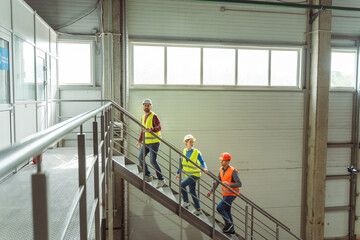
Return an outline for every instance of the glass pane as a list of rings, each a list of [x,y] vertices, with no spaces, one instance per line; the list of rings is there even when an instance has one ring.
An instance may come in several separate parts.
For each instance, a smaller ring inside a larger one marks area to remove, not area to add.
[[[37,72],[36,70],[37,78],[37,92],[38,96],[37,100],[44,101],[45,99],[45,59],[45,55],[44,53],[40,53],[41,56],[37,56]]]
[[[271,50],[271,86],[297,86],[297,79],[298,73],[297,69],[298,63],[298,51],[289,51]]]
[[[15,44],[14,48],[15,54],[14,58],[15,88],[15,100],[35,100],[35,60],[34,47],[30,44],[15,36]]]
[[[203,85],[235,85],[235,49],[223,49],[207,48],[203,48]]]
[[[354,52],[337,52],[333,51],[332,53],[331,62],[331,87],[355,87],[355,83],[356,59],[356,53]]]
[[[193,85],[200,85],[200,59],[201,55],[200,48],[175,47],[174,47],[167,47],[167,83],[170,84]]]
[[[269,50],[256,50],[238,49],[238,85],[257,86],[268,86],[268,68]]]
[[[61,42],[59,45],[59,85],[89,85],[92,83],[91,74],[91,43],[77,42],[78,43]]]
[[[133,55],[134,61],[134,67],[133,71],[134,79],[134,84],[164,84],[164,47],[152,46],[134,46],[134,51]]]
[[[9,90],[10,85],[10,81],[9,60],[9,43],[6,41],[0,38],[0,104],[6,104],[10,103],[10,88]]]
[[[50,81],[51,85],[51,92],[50,99],[54,99],[58,97],[56,97],[57,83],[57,68],[56,63],[57,65],[57,60],[55,58],[51,57],[50,69],[51,73],[50,77],[51,77]]]

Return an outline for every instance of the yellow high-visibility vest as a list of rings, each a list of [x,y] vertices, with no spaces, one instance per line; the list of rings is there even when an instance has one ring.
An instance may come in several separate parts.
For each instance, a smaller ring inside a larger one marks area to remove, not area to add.
[[[190,175],[197,176],[195,177],[200,177],[201,175],[201,170],[191,162],[189,161],[185,158],[183,158],[182,163],[182,168],[185,175],[187,177]],[[199,160],[198,161],[199,150],[198,150],[194,148],[193,151],[193,152],[190,157],[191,160],[197,164],[201,166],[201,164]],[[183,155],[187,156],[186,155],[187,148],[186,147],[183,151]]]
[[[146,115],[143,116],[141,121],[142,125],[143,125],[147,128],[153,128],[153,119],[154,115],[156,115],[155,113],[151,112],[147,118],[145,123],[145,117]],[[148,144],[160,142],[160,140],[153,136],[153,134],[149,132],[145,132],[145,144]],[[152,132],[156,135],[160,137],[161,137],[161,131],[157,132]]]

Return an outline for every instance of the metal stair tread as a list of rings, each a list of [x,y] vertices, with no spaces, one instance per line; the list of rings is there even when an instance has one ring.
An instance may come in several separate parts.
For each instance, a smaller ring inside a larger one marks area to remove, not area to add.
[[[123,166],[125,166],[125,160],[124,156],[112,156],[113,160],[116,161]]]
[[[124,166],[126,167],[126,168],[136,175],[139,173],[138,168],[139,167],[135,164],[129,164]]]

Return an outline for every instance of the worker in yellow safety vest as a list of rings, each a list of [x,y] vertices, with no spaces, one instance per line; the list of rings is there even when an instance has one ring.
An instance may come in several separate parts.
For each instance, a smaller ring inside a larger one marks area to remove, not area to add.
[[[162,174],[161,169],[157,161],[157,156],[160,144],[160,140],[157,138],[158,137],[161,137],[161,126],[159,117],[155,113],[151,111],[152,107],[152,103],[151,99],[143,99],[143,109],[145,113],[141,119],[141,123],[145,128],[145,145],[141,147],[138,158],[141,169],[143,166],[143,159],[145,162],[145,181],[150,182],[154,179],[153,178],[150,173],[149,168],[145,160],[146,155],[150,152],[150,161],[154,169],[155,169],[158,181],[156,188],[161,188],[165,183],[164,177]],[[136,146],[139,148],[140,144],[143,140],[143,130],[142,128],[139,139]],[[143,150],[145,146],[145,156]],[[156,138],[153,134],[157,135]]]
[[[181,182],[183,202],[182,206],[187,209],[190,205],[188,197],[188,192],[186,191],[186,187],[189,186],[189,191],[191,195],[195,205],[195,210],[192,212],[196,215],[202,214],[200,207],[200,203],[198,197],[196,193],[196,181],[200,178],[201,174],[201,168],[197,167],[200,166],[201,166],[206,175],[208,172],[206,165],[202,157],[201,152],[197,149],[193,148],[196,139],[190,134],[189,134],[184,137],[184,142],[186,147],[183,151],[183,155],[184,155],[191,160],[190,162],[187,158],[182,158],[181,167],[182,171],[186,178]],[[178,169],[176,179],[179,179],[180,169]],[[191,161],[197,164],[199,166],[195,166]]]
[[[240,194],[239,189],[242,185],[239,174],[238,170],[231,166],[230,165],[231,155],[226,152],[222,153],[220,158],[221,162],[221,166],[219,170],[218,178],[223,184],[227,186],[238,194]],[[229,234],[235,234],[234,226],[231,211],[231,204],[235,199],[237,195],[222,185],[222,192],[223,198],[221,202],[217,206],[217,210],[222,216],[225,222],[223,232]],[[210,197],[211,193],[215,191],[220,182],[214,181],[212,189],[207,193],[207,197]]]

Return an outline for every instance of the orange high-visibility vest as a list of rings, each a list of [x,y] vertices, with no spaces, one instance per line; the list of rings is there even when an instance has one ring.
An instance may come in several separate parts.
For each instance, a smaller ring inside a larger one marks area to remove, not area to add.
[[[221,182],[227,181],[229,184],[236,183],[231,181],[232,179],[232,175],[233,171],[239,171],[234,168],[235,167],[229,166],[225,173],[225,176],[223,173],[222,167],[220,167],[220,172]],[[222,186],[222,192],[223,196],[236,196],[235,194],[229,191],[226,187]],[[233,190],[239,194],[240,194],[239,187],[233,188],[229,187]]]

